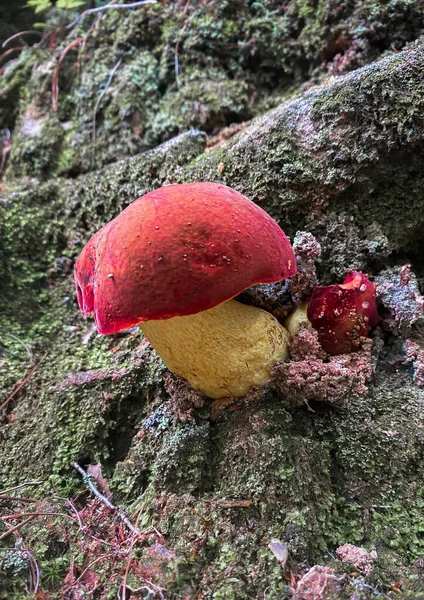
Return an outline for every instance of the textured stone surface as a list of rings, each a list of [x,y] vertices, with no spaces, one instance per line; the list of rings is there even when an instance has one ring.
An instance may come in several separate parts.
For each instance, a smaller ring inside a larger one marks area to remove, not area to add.
[[[380,273],[379,285],[388,290],[394,276],[393,265],[411,263],[420,283],[424,274],[423,253],[424,49],[419,43],[376,63],[310,89],[266,113],[230,139],[205,152],[206,133],[193,130],[148,151],[129,156],[99,129],[99,139],[119,161],[75,178],[53,178],[52,145],[35,142],[30,150],[19,133],[0,202],[0,388],[5,401],[20,381],[26,380],[0,415],[0,489],[35,479],[45,482],[34,494],[46,498],[72,495],[82,486],[70,467],[71,460],[85,464],[101,462],[116,502],[127,506],[133,518],[143,506],[139,525],[145,532],[159,531],[163,538],[150,540],[144,554],[154,556],[166,598],[203,597],[239,599],[289,597],[289,571],[285,572],[267,547],[272,538],[288,545],[288,566],[298,579],[318,562],[341,576],[345,567],[329,555],[346,542],[377,551],[378,557],[366,581],[343,580],[337,598],[390,592],[396,581],[401,580],[404,597],[420,597],[420,559],[424,553],[423,520],[423,390],[416,386],[397,331],[385,327],[374,333],[371,361],[373,372],[366,393],[349,395],[341,408],[312,400],[299,404],[281,387],[271,387],[221,411],[214,422],[209,419],[210,404],[199,401],[181,386],[166,385],[163,364],[135,330],[107,338],[98,336],[79,315],[72,279],[72,263],[92,233],[140,195],[167,182],[205,180],[220,181],[247,195],[270,213],[291,237],[300,229],[312,233],[323,250],[316,270],[321,286],[341,279],[349,269],[364,270],[371,278]],[[54,584],[42,584],[54,592],[69,569],[71,546],[58,529],[45,527],[35,533],[30,527],[21,530],[47,572],[63,558],[64,564]],[[413,18],[415,2],[374,5],[373,35],[387,49],[391,26],[377,10]],[[302,12],[306,28],[313,14],[308,3],[293,3],[285,18]],[[405,332],[414,344],[421,339],[420,318]],[[202,47],[199,24],[184,41]],[[115,34],[128,45],[139,30],[135,28]],[[28,108],[22,93],[16,128]],[[153,20],[142,30],[153,47]],[[56,132],[60,113],[43,122]],[[301,29],[298,45],[314,39]],[[75,554],[78,566],[84,563],[84,554],[80,547]],[[13,178],[18,175],[34,175],[47,181]],[[315,62],[320,65],[322,45],[316,45]],[[221,105],[219,124],[230,123]],[[228,41],[231,65],[238,56]],[[110,564],[105,560],[100,575],[107,577]],[[119,580],[108,588],[111,595],[118,589]],[[243,61],[258,60],[248,51]],[[104,21],[112,28],[113,16]]]

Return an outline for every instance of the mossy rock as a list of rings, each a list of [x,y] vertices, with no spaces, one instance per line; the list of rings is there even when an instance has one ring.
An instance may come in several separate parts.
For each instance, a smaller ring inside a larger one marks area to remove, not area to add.
[[[193,129],[149,151],[144,149],[170,133],[160,115],[146,110],[146,137],[134,153],[129,146],[130,124],[118,145],[120,98],[126,116],[158,102],[167,107],[164,121],[177,129],[191,127],[186,111],[195,95],[203,94],[209,111],[193,122],[206,129],[248,116],[249,102],[262,52],[273,46],[267,37],[257,56],[248,45],[240,54],[233,48],[235,3],[224,2],[193,16],[193,36],[188,25],[183,32],[185,53],[180,87],[167,61],[175,56],[175,43],[185,23],[180,15],[154,7],[138,12],[136,26],[110,12],[98,33],[109,69],[119,60],[118,49],[128,52],[99,105],[96,156],[97,164],[122,159],[76,178],[50,179],[57,172],[74,175],[91,167],[90,145],[79,152],[79,140],[92,141],[92,112],[85,108],[97,100],[110,73],[103,62],[87,66],[87,103],[77,117],[78,89],[71,85],[56,115],[42,110],[41,96],[31,100],[54,133],[54,144],[24,140],[22,126],[29,104],[19,85],[20,109],[5,191],[0,200],[0,386],[7,401],[0,428],[0,488],[38,479],[42,482],[33,497],[54,503],[56,494],[69,497],[86,487],[71,468],[71,460],[85,465],[100,461],[115,497],[149,537],[137,556],[141,564],[157,542],[173,557],[154,572],[156,583],[165,585],[168,599],[198,594],[216,598],[290,598],[288,574],[267,547],[274,537],[289,548],[288,568],[298,575],[317,561],[332,566],[345,579],[338,598],[391,596],[390,586],[402,578],[405,598],[423,595],[420,561],[424,551],[422,463],[423,451],[422,421],[423,391],[415,386],[409,367],[398,362],[400,342],[393,334],[376,339],[376,349],[384,338],[384,351],[374,354],[375,372],[366,395],[350,397],[342,408],[316,402],[309,406],[291,402],[290,396],[270,386],[261,397],[248,399],[210,420],[210,404],[183,409],[165,381],[166,369],[136,330],[105,338],[97,335],[79,314],[72,278],[73,262],[92,233],[142,194],[167,183],[200,180],[220,181],[237,188],[266,209],[292,237],[299,228],[314,232],[324,250],[318,268],[321,281],[333,281],[350,268],[361,268],[372,274],[401,261],[411,261],[418,276],[422,277],[423,178],[421,166],[424,143],[423,94],[424,49],[420,45],[303,93],[257,119],[234,137],[206,151],[206,133]],[[58,524],[38,530],[35,524],[21,529],[47,573],[43,585],[54,595],[68,570],[72,541]],[[299,33],[302,59],[294,60],[291,84],[305,78],[306,31],[315,36],[313,8],[331,22],[325,3],[294,2],[283,16]],[[345,566],[331,556],[338,545],[348,542],[376,549],[379,559],[370,577],[351,578]],[[271,37],[270,18],[281,28],[277,5],[267,2],[238,10],[237,24],[249,14],[249,29]],[[26,573],[8,582],[7,597],[24,597]],[[208,83],[196,61],[202,51],[215,80]],[[230,47],[218,66],[214,60],[223,38]],[[52,74],[51,64],[33,74],[40,81]],[[261,74],[260,82],[279,73],[280,65]],[[110,562],[101,564],[102,577],[114,572]],[[116,595],[119,584],[117,575],[106,593]],[[76,558],[80,567],[87,557],[79,546]],[[416,14],[417,6],[411,2],[404,19]],[[390,14],[403,4],[384,4]],[[308,52],[318,61],[311,36]],[[119,45],[112,32],[118,24],[121,36]],[[373,3],[377,16],[384,7]],[[130,53],[135,43],[143,50]],[[150,83],[143,90],[139,78]]]
[[[154,146],[191,127],[199,127],[208,132],[216,132],[221,127],[248,120],[277,104],[309,79],[320,81],[330,74],[338,75],[368,63],[385,52],[395,52],[422,34],[423,7],[417,0],[397,0],[388,3],[372,0],[336,5],[329,1],[294,0],[285,6],[275,0],[260,2],[219,1],[189,5],[186,12],[171,4],[147,6],[136,10],[106,12],[93,31],[89,29],[89,19],[84,20],[55,50],[27,49],[18,60],[6,68],[3,87],[4,107],[0,115],[2,127],[12,129],[18,116],[8,171],[8,178],[24,175],[46,178],[57,174],[76,175],[115,161],[117,157],[131,156]],[[46,127],[34,138],[20,125],[35,103],[54,128]],[[67,53],[60,65],[58,80],[59,91],[57,115],[52,115],[52,80],[57,61],[69,44],[86,34],[84,51],[77,45]]]

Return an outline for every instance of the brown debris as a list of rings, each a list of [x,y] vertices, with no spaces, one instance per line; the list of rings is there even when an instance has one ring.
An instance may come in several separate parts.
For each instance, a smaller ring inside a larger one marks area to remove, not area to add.
[[[315,565],[306,573],[302,577],[297,583],[294,589],[290,589],[295,600],[326,600],[328,593],[337,591],[339,582],[342,578],[337,577],[332,569],[324,566]]]
[[[126,368],[122,368],[117,371],[108,371],[101,369],[95,369],[81,372],[69,373],[64,380],[53,386],[49,387],[48,392],[55,392],[62,391],[70,387],[76,385],[81,385],[93,382],[93,381],[106,380],[110,379],[113,381],[120,379],[130,374],[130,369]],[[137,365],[140,361],[136,361]]]
[[[274,383],[281,393],[298,403],[316,400],[342,405],[348,401],[350,395],[361,395],[367,392],[366,382],[372,374],[371,350],[372,342],[368,338],[363,338],[362,349],[357,352],[332,356],[326,361],[322,349],[319,345],[315,331],[302,328],[292,341],[290,350],[293,360],[276,364],[271,370]]]
[[[244,508],[252,506],[254,504],[252,500],[232,500],[226,501],[222,500],[217,502],[218,505],[222,508]]]
[[[165,377],[164,384],[166,389],[171,397],[169,405],[172,412],[176,414],[177,418],[182,422],[195,422],[194,418],[192,414],[194,408],[201,408],[205,405],[206,397],[200,392],[195,390],[188,385],[183,378],[177,377],[170,373]]]
[[[419,387],[424,387],[424,349],[416,342],[410,339],[406,339],[404,343],[406,357],[404,362],[412,364],[413,370],[413,377],[415,384]]]
[[[166,579],[166,568],[168,564],[175,560],[176,554],[168,548],[162,543],[155,541],[155,543],[144,551],[142,559],[138,562],[139,576],[141,576],[148,581],[151,581],[157,579]],[[161,581],[161,583],[166,583],[166,581]]]
[[[317,278],[315,266],[315,260],[320,256],[321,246],[310,232],[298,231],[294,239],[293,246],[296,257],[297,273],[290,279],[274,283],[264,284],[259,284],[245,290],[235,298],[237,301],[266,310],[279,320],[283,320],[292,313],[296,305],[309,297],[313,289],[317,284]]]
[[[396,267],[385,271],[375,278],[375,282],[377,286],[377,298],[384,310],[381,311],[383,327],[395,335],[399,335],[399,330],[404,331],[410,328],[419,321],[424,319],[424,298],[420,293],[417,279],[415,275],[411,270],[409,263],[401,267]]]
[[[208,139],[206,148],[206,152],[210,151],[213,148],[220,145],[225,141],[229,139],[237,133],[243,130],[248,126],[247,122],[231,125],[222,129],[218,134]]]
[[[102,473],[102,466],[100,462],[96,463],[98,464],[92,465],[88,465],[86,470],[87,470],[88,475],[92,477],[101,493],[107,498],[111,500],[112,494],[107,481],[104,477]]]
[[[245,406],[251,403],[255,404],[262,400],[264,396],[264,388],[259,386],[253,386],[245,397],[241,398],[233,397],[226,397],[218,399],[214,399],[211,404],[210,413],[210,420],[214,421],[224,412],[233,412],[237,410],[240,410]]]
[[[369,50],[370,43],[359,36],[348,34],[345,32],[340,32],[334,42],[333,42],[340,50],[327,65],[327,68],[330,76],[339,76],[355,68],[363,66],[364,62],[364,57]]]
[[[360,571],[365,575],[369,575],[373,568],[373,564],[377,558],[377,553],[374,551],[369,552],[364,549],[351,544],[344,544],[336,549],[336,553],[340,560],[344,562],[350,562]]]
[[[314,236],[310,232],[298,231],[294,239],[293,248],[296,256],[297,272],[288,282],[288,290],[291,295],[293,302],[297,304],[308,298],[318,283],[315,264],[316,259],[321,255],[321,246]]]
[[[286,544],[277,539],[272,539],[268,545],[268,547],[275,557],[280,563],[283,568],[284,568],[287,562],[288,558],[288,548]]]
[[[253,286],[245,290],[234,299],[239,302],[265,310],[279,320],[283,320],[294,310],[295,306],[288,291],[288,285],[287,281],[275,282],[277,283],[261,284]]]
[[[240,399],[232,397],[224,397],[226,398],[216,399],[212,401],[211,406],[210,417],[211,421],[215,421],[223,411],[227,409],[232,410],[240,409],[242,406]]]
[[[308,357],[324,359],[327,355],[320,345],[317,331],[313,329],[302,326],[298,333],[295,335],[290,344],[289,350],[292,361],[300,361],[304,360]]]

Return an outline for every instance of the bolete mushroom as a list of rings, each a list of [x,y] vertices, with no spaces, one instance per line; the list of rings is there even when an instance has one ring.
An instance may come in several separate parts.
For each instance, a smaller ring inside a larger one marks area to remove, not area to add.
[[[287,238],[275,221],[264,211],[241,194],[226,186],[213,183],[194,183],[167,186],[153,191],[135,201],[91,238],[75,264],[75,280],[79,306],[84,314],[93,313],[99,333],[110,335],[138,324],[168,368],[175,374],[184,377],[192,386],[213,398],[245,395],[252,386],[263,385],[269,378],[271,365],[286,358],[290,334],[272,315],[260,309],[231,300],[243,290],[255,284],[282,280],[296,273],[295,256]]]
[[[296,307],[294,311],[285,319],[283,325],[288,331],[291,337],[294,337],[299,331],[303,327],[311,327],[311,324],[308,318],[307,313],[308,302],[304,301]]]
[[[313,291],[307,307],[307,316],[313,327],[318,331],[319,341],[326,352],[331,355],[353,352],[359,349],[362,337],[367,336],[371,327],[378,323],[379,317],[377,309],[375,285],[370,281],[366,275],[360,272],[355,271],[348,274],[343,283],[322,287],[316,287]]]

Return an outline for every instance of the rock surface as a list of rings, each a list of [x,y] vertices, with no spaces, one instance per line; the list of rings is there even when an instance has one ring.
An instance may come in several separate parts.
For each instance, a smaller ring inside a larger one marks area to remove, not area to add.
[[[393,597],[401,579],[403,598],[423,598],[424,396],[403,340],[417,357],[423,337],[422,303],[424,202],[424,47],[418,40],[422,4],[407,0],[387,3],[289,2],[210,2],[183,14],[185,2],[134,10],[130,16],[109,11],[90,34],[80,79],[66,79],[76,61],[71,53],[63,64],[57,113],[51,109],[50,83],[59,54],[70,40],[89,31],[87,19],[54,52],[26,50],[5,72],[0,117],[13,134],[0,201],[0,403],[0,490],[36,480],[42,484],[20,492],[40,503],[39,512],[65,512],[62,497],[71,498],[83,487],[69,463],[101,464],[116,504],[125,507],[144,535],[127,583],[132,589],[148,586],[134,598],[282,599],[297,593],[293,584],[317,564],[338,583],[327,587],[326,598],[377,598],[380,593]],[[168,377],[162,363],[136,330],[101,338],[79,314],[72,279],[73,262],[90,235],[136,198],[165,182],[220,181],[247,195],[275,218],[291,238],[301,229],[314,235],[322,250],[316,270],[320,285],[342,280],[349,269],[361,270],[378,279],[385,314],[403,314],[396,303],[408,263],[416,276],[408,310],[415,318],[397,330],[395,319],[386,318],[374,334],[367,361],[367,385],[354,387],[337,406],[287,392],[280,381],[223,409],[211,420],[211,403]],[[78,525],[55,518],[33,521],[21,529],[22,538],[41,564],[42,588],[54,598],[64,589],[101,598],[114,597],[121,585],[128,555],[116,561],[105,546],[83,546]],[[366,578],[334,559],[334,550],[345,543],[376,551],[378,556]],[[12,571],[0,571],[0,598],[23,598],[28,569],[16,552],[8,555]],[[83,517],[89,534],[115,544],[116,524],[104,508],[86,500]],[[267,547],[273,538],[287,545],[288,561],[284,568]],[[219,135],[220,128],[254,118],[233,136]],[[0,515],[13,513],[16,507],[0,498]],[[176,43],[180,70],[177,83],[174,69]],[[105,86],[112,68],[122,59],[109,86]],[[15,543],[10,535],[0,540],[6,549]],[[103,552],[104,560],[83,572]]]

